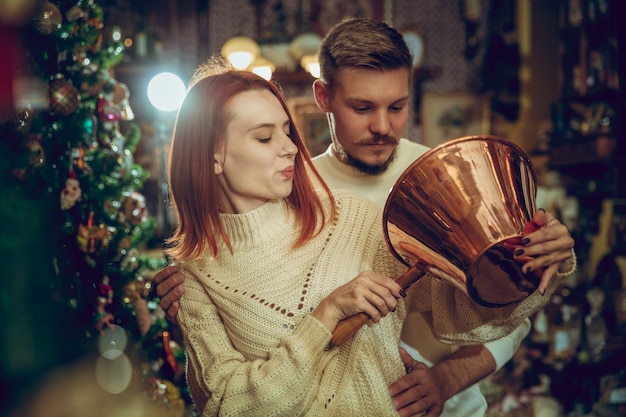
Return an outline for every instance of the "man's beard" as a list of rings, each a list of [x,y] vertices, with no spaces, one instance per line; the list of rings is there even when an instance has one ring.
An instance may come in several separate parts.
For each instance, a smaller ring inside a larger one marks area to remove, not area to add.
[[[368,164],[354,157],[343,150],[343,159],[346,164],[351,166],[363,173],[374,176],[374,175],[378,175],[386,171],[389,166],[396,158],[397,148],[394,148],[388,159],[383,163],[374,165]]]
[[[358,159],[351,155],[341,146],[337,147],[339,149],[341,158],[343,162],[355,168],[362,173],[373,176],[378,175],[386,171],[389,166],[396,158],[398,141],[396,138],[384,135],[377,135],[368,142],[379,144],[393,144],[397,146],[394,149],[387,160],[381,164],[368,164]],[[336,146],[340,141],[336,141]]]

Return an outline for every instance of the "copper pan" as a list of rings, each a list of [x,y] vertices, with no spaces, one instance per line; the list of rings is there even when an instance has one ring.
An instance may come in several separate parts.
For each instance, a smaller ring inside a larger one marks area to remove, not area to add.
[[[456,286],[467,294],[478,305],[496,308],[521,301],[535,291],[539,283],[539,277],[533,273],[524,273],[519,262],[513,259],[512,249],[504,242],[522,236],[525,225],[531,221],[535,211],[536,177],[531,161],[518,146],[507,140],[493,136],[469,136],[446,142],[430,150],[411,164],[400,177],[390,192],[383,213],[383,227],[389,249],[394,256],[411,268],[397,280],[405,290],[427,272]],[[363,313],[341,322],[333,334],[332,345],[338,345],[354,334],[369,318]]]

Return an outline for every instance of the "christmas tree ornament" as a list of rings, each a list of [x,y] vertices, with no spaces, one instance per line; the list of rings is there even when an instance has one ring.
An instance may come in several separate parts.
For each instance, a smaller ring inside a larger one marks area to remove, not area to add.
[[[130,93],[127,85],[123,83],[117,82],[114,86],[112,102],[120,107],[121,116],[121,120],[129,121],[134,119],[134,114],[130,106],[129,99]]]
[[[163,331],[162,333],[164,352],[165,350],[166,361],[175,375],[178,371],[178,367],[173,353],[173,349],[171,337],[169,331]]]
[[[73,6],[67,11],[65,16],[68,21],[73,22],[79,19],[81,19],[85,17],[85,12],[82,8],[77,5]]]
[[[80,250],[87,254],[94,254],[99,255],[106,249],[107,249],[111,238],[114,232],[105,226],[106,225],[101,224],[97,226],[93,224],[94,213],[90,212],[88,219],[86,224],[80,224],[78,228],[77,243]]]
[[[125,138],[117,128],[117,124],[116,124],[113,131],[112,132],[110,140],[110,145],[112,150],[121,156],[124,152],[124,146]]]
[[[30,130],[33,121],[34,115],[33,109],[29,108],[22,108],[24,109],[17,110],[13,118],[13,127],[16,132],[22,134],[27,134]]]
[[[41,135],[30,135],[25,145],[29,153],[28,158],[30,166],[36,168],[42,166],[46,163],[46,157],[45,152],[40,142],[41,138]]]
[[[126,253],[124,257],[120,263],[120,269],[127,271],[133,271],[137,270],[139,266],[139,262],[138,262],[140,254],[137,248],[130,248]]]
[[[61,191],[60,200],[62,210],[67,210],[73,207],[78,202],[81,200],[82,191],[79,182],[76,178],[75,172],[71,169],[69,178],[67,178],[65,184],[65,188]]]
[[[129,222],[131,224],[136,225],[146,220],[148,213],[147,205],[145,197],[139,192],[133,191],[126,197],[123,203],[123,221]]]
[[[51,112],[55,114],[61,114],[67,116],[76,110],[80,104],[80,96],[78,90],[67,80],[66,80],[62,74],[57,74],[54,79],[50,82],[49,91],[49,100],[50,98],[49,107]]]
[[[72,148],[70,156],[71,158],[71,162],[72,170],[78,169],[87,174],[92,172],[91,168],[86,162],[86,152],[84,146],[80,142],[76,148]]]
[[[101,48],[103,37],[103,29],[104,25],[98,18],[94,17],[95,18],[87,19],[86,23],[97,30],[97,36],[95,42],[91,45],[86,47],[85,49],[90,52],[97,52]]]
[[[33,18],[33,26],[37,32],[45,35],[49,35],[59,30],[61,27],[63,20],[62,14],[57,6],[49,1],[45,1]]]
[[[124,301],[133,305],[141,335],[145,336],[152,327],[154,320],[149,309],[147,300],[144,298],[148,296],[151,284],[144,282],[141,276],[138,276],[136,280],[131,282],[125,286],[124,291],[125,299]]]
[[[101,94],[97,102],[97,112],[99,119],[103,122],[117,122],[121,120],[121,109],[113,104],[102,95]]]
[[[83,142],[87,147],[92,148],[97,146],[97,117],[93,114],[83,120],[83,127],[82,134]]]
[[[102,335],[106,328],[113,326],[114,316],[106,309],[112,302],[114,293],[111,286],[109,277],[106,274],[98,287],[98,293],[96,308],[94,318],[94,326]]]

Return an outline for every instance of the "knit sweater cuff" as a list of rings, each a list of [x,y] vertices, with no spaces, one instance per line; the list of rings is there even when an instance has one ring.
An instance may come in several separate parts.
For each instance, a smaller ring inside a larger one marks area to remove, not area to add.
[[[559,279],[565,278],[575,272],[577,267],[577,259],[573,248],[572,250],[572,256],[566,260],[556,273],[556,278]]]
[[[331,340],[332,335],[328,329],[317,319],[310,315],[306,315],[298,326],[296,331],[294,332],[304,345],[309,347],[312,352],[323,352]]]

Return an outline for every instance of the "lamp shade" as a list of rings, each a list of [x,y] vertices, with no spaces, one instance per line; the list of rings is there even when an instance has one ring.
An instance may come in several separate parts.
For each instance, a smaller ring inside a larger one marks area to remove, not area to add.
[[[292,41],[289,46],[289,52],[298,63],[304,55],[313,55],[317,54],[322,40],[320,36],[315,33],[309,32],[305,32],[295,37]]]
[[[256,74],[267,80],[270,79],[275,69],[275,65],[272,62],[261,55],[259,55],[256,59],[251,65],[251,71]]]
[[[320,74],[320,66],[317,54],[312,54],[308,55],[305,55],[301,58],[300,63],[303,68],[315,78],[319,78]]]
[[[221,54],[227,59],[229,60],[234,67],[240,70],[246,69],[260,54],[260,50],[259,46],[255,40],[246,36],[235,36],[224,43],[221,50]]]

